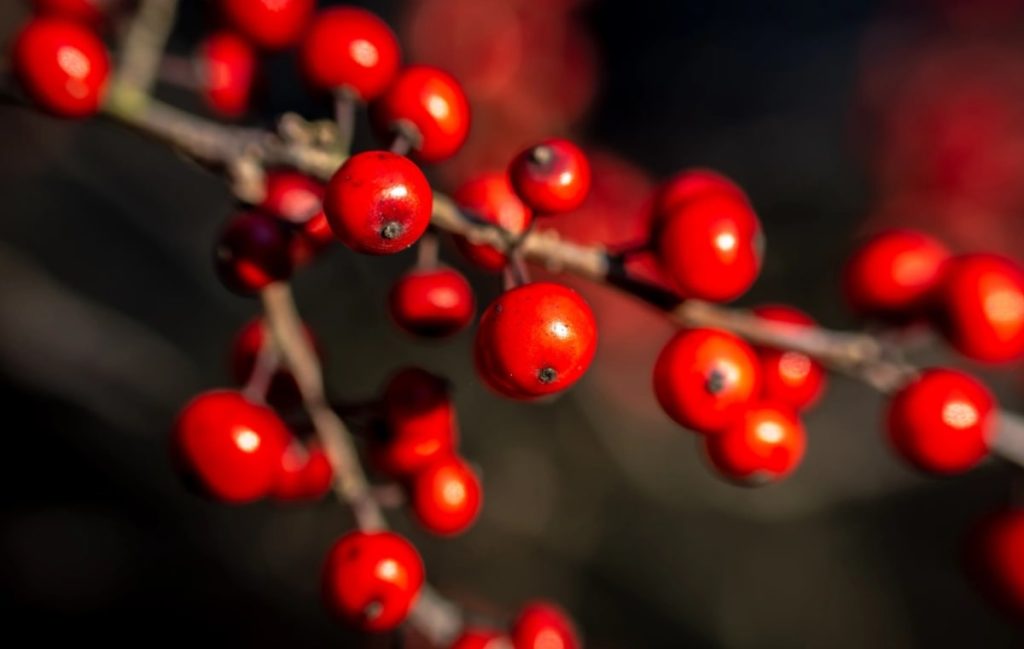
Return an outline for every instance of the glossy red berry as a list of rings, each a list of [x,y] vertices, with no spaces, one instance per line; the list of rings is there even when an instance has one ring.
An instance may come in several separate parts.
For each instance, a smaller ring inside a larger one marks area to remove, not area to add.
[[[660,223],[656,237],[656,252],[663,268],[682,296],[717,301],[731,301],[746,292],[756,279],[760,271],[762,238],[759,220],[747,202],[728,194],[712,194],[683,204]]]
[[[405,157],[384,151],[368,151],[351,156],[339,169],[328,184],[324,204],[325,211],[332,230],[341,241],[356,251],[371,254],[390,254],[408,248],[422,236],[430,222],[433,196],[429,183],[418,166]]]
[[[538,214],[557,214],[572,211],[580,207],[590,191],[591,177],[590,166],[585,154],[572,142],[562,139],[549,139],[519,153],[510,164],[508,172],[512,187],[523,202]]]
[[[270,50],[284,49],[296,43],[302,35],[315,9],[315,0],[220,0],[221,11],[230,25],[246,38],[259,47]]]
[[[409,476],[442,458],[452,455],[457,445],[458,433],[456,417],[448,383],[443,379],[419,368],[406,368],[393,375],[384,392],[385,433],[383,438],[371,440],[370,453],[374,464],[379,470],[396,477]]]
[[[279,461],[279,474],[272,494],[274,498],[284,501],[310,501],[322,499],[330,489],[333,478],[333,470],[326,454],[318,442],[312,442],[306,445],[294,440],[284,450]]]
[[[478,475],[462,460],[453,455],[435,461],[417,473],[411,480],[410,487],[412,510],[417,519],[424,528],[435,534],[448,536],[465,532],[475,521],[482,506],[482,489]]]
[[[464,630],[450,646],[449,649],[514,649],[510,639],[505,635],[500,632],[494,630],[478,628],[470,628]]]
[[[722,195],[749,203],[746,195],[738,185],[723,175],[711,170],[698,168],[681,171],[663,183],[656,195],[654,208],[655,220],[661,221],[687,203],[707,196]]]
[[[200,69],[200,90],[208,106],[215,112],[227,118],[239,118],[247,112],[257,64],[256,54],[247,41],[231,32],[221,31],[208,36],[200,45],[197,59]]]
[[[560,607],[544,601],[535,601],[527,604],[523,607],[512,625],[512,640],[515,649],[578,649],[582,646],[577,632],[571,619]]]
[[[461,273],[451,268],[414,269],[401,277],[392,288],[389,301],[391,316],[399,327],[414,335],[435,338],[449,336],[462,330],[471,322],[475,309],[475,299],[469,283]]]
[[[461,85],[447,73],[430,66],[419,65],[408,67],[402,70],[391,85],[372,107],[373,123],[383,138],[391,138],[398,131],[410,136],[413,151],[418,159],[427,162],[438,162],[454,155],[461,147],[468,136],[470,124],[470,107]]]
[[[87,28],[78,23],[54,18],[37,18],[30,21],[17,36],[13,48],[13,63],[14,71],[28,95],[42,108],[57,116],[77,118],[91,116],[99,110],[109,75],[109,61],[105,47],[98,37]]]
[[[297,172],[280,170],[267,173],[265,198],[260,205],[262,210],[296,226],[298,235],[293,240],[292,257],[296,266],[305,263],[334,243],[336,238],[328,223],[323,208],[324,186],[316,180]]]
[[[591,308],[580,295],[570,288],[550,282],[539,282],[518,287],[504,293],[489,306],[480,319],[476,341],[477,365],[483,379],[492,389],[507,397],[524,399],[535,398],[565,390],[579,380],[589,367],[595,353],[597,340],[597,327]]]
[[[232,376],[236,384],[245,385],[249,380],[263,345],[269,333],[262,318],[258,317],[251,320],[240,329],[235,338],[231,350],[230,365]],[[287,368],[282,367],[273,374],[267,390],[266,401],[277,408],[287,409],[301,403],[302,396],[293,376]],[[323,359],[318,342],[310,329],[305,324],[303,328],[308,343],[316,349],[322,363]]]
[[[887,427],[890,442],[899,455],[921,470],[938,474],[954,474],[968,470],[987,456],[992,437],[995,433],[997,414],[995,399],[984,385],[965,373],[947,369],[928,369],[898,392],[891,400],[887,416]]]
[[[824,369],[820,364],[804,353],[780,349],[760,347],[756,349],[761,364],[762,388],[761,394],[764,399],[786,403],[800,411],[814,404],[822,394],[826,381]],[[754,309],[754,313],[759,317],[769,321],[802,327],[812,327],[816,324],[812,319],[800,310],[786,306],[762,306]]]
[[[417,599],[424,580],[424,569],[420,556],[414,547],[403,537],[391,532],[366,532],[356,531],[341,537],[330,550],[324,570],[324,597],[329,610],[344,621],[366,631],[386,631],[394,628],[404,620]]]
[[[293,264],[291,255],[292,235],[277,219],[259,212],[245,212],[232,218],[223,231],[215,251],[216,268],[221,281],[232,291],[242,294],[251,294],[273,282],[286,279],[291,275]]]
[[[303,43],[301,61],[306,78],[317,88],[325,90],[345,89],[364,101],[371,101],[383,92],[394,79],[399,69],[401,54],[397,38],[385,22],[371,12],[353,7],[326,8],[317,15]]]
[[[949,251],[938,241],[920,232],[909,230],[890,230],[876,235],[865,242],[851,256],[844,270],[844,287],[847,300],[854,310],[871,316],[900,320],[907,320],[917,315],[926,304],[939,281],[945,264],[950,257]]]
[[[937,295],[938,324],[945,336],[959,352],[972,359],[987,362],[1005,362],[1020,358],[1024,353],[1024,272],[1018,264],[999,256],[987,254],[973,254],[954,258],[949,264]]]
[[[787,405],[765,401],[750,405],[718,435],[706,437],[704,441],[707,454],[714,468],[723,476],[733,481],[750,486],[756,486],[778,481],[789,475],[801,463],[806,445],[805,429],[795,412]]]
[[[112,4],[110,0],[33,0],[33,9],[37,15],[78,21],[93,27],[97,26],[103,21],[107,5]]]
[[[753,350],[746,342],[728,332],[712,329],[681,330],[672,338],[659,355],[654,370],[654,390],[661,407],[676,423],[700,433],[717,433],[730,424],[758,394],[761,386],[760,364]]]
[[[197,479],[206,492],[218,499],[234,503],[248,502],[269,496],[277,481],[281,456],[291,436],[283,422],[271,409],[252,403],[237,391],[217,390],[201,394],[188,403],[179,414],[173,434],[174,453],[189,474]]]
[[[1024,508],[1006,510],[985,519],[971,535],[968,548],[968,560],[974,576],[985,593],[999,609],[1020,620],[1024,620]]]
[[[453,197],[459,207],[485,223],[497,225],[513,236],[522,234],[530,224],[532,215],[513,190],[506,173],[493,172],[479,176],[465,183],[454,193]],[[487,244],[475,244],[463,237],[457,237],[455,241],[461,252],[474,264],[486,270],[493,272],[501,271],[507,263],[506,255]]]

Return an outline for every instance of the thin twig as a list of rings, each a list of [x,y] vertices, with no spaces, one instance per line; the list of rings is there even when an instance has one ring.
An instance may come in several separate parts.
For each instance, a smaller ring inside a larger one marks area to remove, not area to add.
[[[128,27],[120,49],[119,65],[113,82],[114,94],[118,99],[134,107],[144,105],[150,97],[152,88],[158,78],[165,47],[174,24],[177,12],[178,0],[143,0],[134,15]]]
[[[243,389],[243,393],[251,400],[261,402],[265,401],[273,378],[279,367],[281,359],[276,344],[271,336],[265,336],[261,344],[248,379]]]

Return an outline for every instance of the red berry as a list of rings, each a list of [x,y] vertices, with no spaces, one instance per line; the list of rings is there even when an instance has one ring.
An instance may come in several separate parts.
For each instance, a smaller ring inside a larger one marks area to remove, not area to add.
[[[466,182],[454,193],[453,198],[459,206],[484,222],[497,225],[513,236],[522,234],[530,224],[533,216],[512,189],[506,173],[488,173]],[[483,269],[494,272],[502,270],[508,262],[505,254],[486,244],[475,244],[462,237],[457,237],[455,241],[461,252],[472,262]]]
[[[726,478],[750,486],[756,486],[780,480],[790,474],[801,462],[806,446],[805,430],[797,415],[787,405],[765,401],[751,405],[718,435],[710,436],[704,440],[707,453],[712,465]]]
[[[37,18],[30,21],[17,36],[13,50],[14,71],[27,92],[36,103],[49,112],[62,117],[86,117],[94,114],[99,110],[109,75],[109,62],[105,46],[94,33],[78,23],[52,18]]]
[[[656,196],[654,208],[655,219],[661,221],[687,203],[707,196],[722,195],[748,202],[746,195],[741,188],[728,178],[712,170],[698,168],[681,171],[662,184]]]
[[[988,454],[990,440],[995,433],[997,415],[995,399],[984,385],[965,373],[947,369],[928,369],[898,392],[891,400],[888,411],[887,425],[890,442],[902,457],[921,470],[939,474],[956,474],[972,468]]]
[[[244,115],[248,109],[250,96],[257,64],[256,54],[246,40],[230,32],[222,31],[208,36],[200,45],[198,59],[200,67],[201,91],[208,106],[217,113],[227,118],[238,118]]]
[[[523,606],[512,627],[513,645],[515,649],[578,649],[582,646],[572,620],[561,608],[547,602],[535,601]]]
[[[758,347],[757,353],[760,360],[762,381],[762,397],[768,400],[783,402],[799,410],[807,408],[815,403],[821,395],[826,381],[824,370],[820,364],[803,353],[774,348]],[[812,327],[816,324],[812,319],[800,310],[786,306],[762,306],[754,309],[754,313],[762,319],[792,325]]]
[[[677,332],[658,356],[654,371],[654,389],[661,407],[672,419],[683,426],[702,433],[717,433],[730,424],[759,392],[761,383],[760,366],[754,352],[746,342],[728,332],[712,329],[696,329]]]
[[[387,88],[398,72],[401,54],[397,39],[386,23],[373,13],[354,7],[338,7],[322,10],[316,17],[303,43],[301,61],[306,78],[316,87],[325,90],[346,89],[364,101],[372,101]]]
[[[481,317],[477,333],[475,350],[484,381],[495,391],[511,398],[528,399],[555,393],[566,389],[579,380],[589,367],[596,349],[597,327],[592,311],[584,299],[570,288],[550,282],[539,282],[518,287],[504,293],[491,304]]]
[[[449,649],[513,649],[513,645],[508,637],[497,631],[487,629],[473,628],[469,628],[464,630],[454,642],[450,645]]]
[[[374,104],[372,114],[374,124],[383,137],[390,137],[398,130],[411,128],[412,148],[418,159],[427,162],[438,162],[454,155],[462,146],[468,135],[470,124],[470,109],[468,101],[459,83],[448,74],[439,69],[429,66],[420,65],[408,67],[401,71],[390,87]]]
[[[1016,359],[1024,355],[1024,272],[1018,264],[999,256],[987,254],[972,254],[954,258],[948,266],[938,293],[938,319],[941,330],[955,348],[969,358],[987,362],[1003,362]]]
[[[173,435],[174,452],[190,475],[194,476],[208,493],[221,500],[234,503],[249,502],[269,495],[276,484],[281,456],[290,438],[290,433],[279,417],[269,408],[251,403],[236,391],[218,390],[203,393],[193,399],[179,413]]]
[[[394,375],[386,387],[383,399],[386,430],[385,438],[372,440],[370,450],[374,465],[383,472],[396,477],[409,476],[439,459],[453,454],[458,438],[457,422],[448,383],[443,379],[418,368],[406,368]]]
[[[315,7],[315,0],[220,0],[221,10],[226,20],[245,37],[259,47],[271,50],[283,49],[294,44],[299,40],[311,17]]]
[[[951,254],[941,243],[922,233],[910,230],[891,230],[876,235],[860,246],[850,258],[844,270],[844,284],[847,300],[856,311],[877,317],[905,320],[917,314],[926,304],[940,279],[943,268]]]
[[[410,484],[411,501],[413,513],[424,528],[433,533],[447,536],[462,533],[475,522],[482,505],[482,489],[478,475],[462,460],[452,455],[438,460],[416,473]]]
[[[424,581],[424,569],[420,556],[414,547],[403,537],[391,532],[365,532],[357,531],[346,534],[338,540],[329,552],[324,570],[324,596],[328,609],[343,620],[366,631],[386,631],[394,628],[404,620],[417,598]]]
[[[1017,508],[1003,511],[984,520],[973,533],[968,546],[970,568],[979,584],[996,606],[1019,619],[1024,620],[1024,509]]]
[[[727,301],[735,299],[748,290],[758,276],[761,263],[761,230],[759,220],[746,201],[727,194],[712,194],[702,198],[685,203],[663,220],[656,236],[657,252],[662,266],[683,296],[716,301]]]
[[[428,182],[419,167],[405,157],[384,151],[370,151],[357,154],[347,159],[329,182],[324,203],[324,208],[332,230],[341,241],[356,251],[371,254],[390,254],[408,248],[422,236],[430,222],[433,196]]]
[[[287,279],[291,274],[293,267],[290,251],[293,236],[277,219],[258,212],[245,212],[232,218],[223,231],[215,251],[217,273],[221,280],[230,290],[242,294],[251,294],[276,281]]]
[[[390,295],[390,309],[392,317],[399,327],[412,334],[425,337],[445,337],[464,329],[472,320],[475,309],[475,299],[471,288],[464,276],[454,269],[440,268],[427,270],[414,269],[402,276],[395,284]]]
[[[522,152],[515,157],[509,167],[509,175],[512,187],[525,204],[539,214],[555,214],[573,211],[581,206],[590,190],[591,178],[590,165],[584,153],[572,142],[562,139],[549,139]]]
[[[328,458],[318,442],[312,442],[305,446],[294,440],[284,450],[279,461],[279,472],[276,486],[273,491],[273,495],[276,499],[284,501],[304,501],[319,500],[330,490],[333,478],[333,471]]]
[[[33,0],[33,8],[37,15],[78,21],[95,28],[103,21],[106,9],[104,5],[113,4],[108,0]]]
[[[245,324],[238,332],[232,345],[230,364],[232,376],[236,384],[243,385],[247,383],[254,368],[268,332],[267,328],[262,318],[257,317]],[[302,399],[301,393],[291,372],[286,367],[281,367],[273,374],[267,390],[266,401],[277,408],[287,409],[300,403]],[[309,327],[304,325],[303,329],[309,344],[313,346],[322,363],[323,359],[319,344]]]
[[[297,265],[302,264],[331,245],[336,239],[328,223],[322,206],[325,189],[321,183],[303,174],[291,171],[273,171],[267,174],[265,198],[260,206],[262,210],[298,227],[298,235],[293,243],[293,259]]]

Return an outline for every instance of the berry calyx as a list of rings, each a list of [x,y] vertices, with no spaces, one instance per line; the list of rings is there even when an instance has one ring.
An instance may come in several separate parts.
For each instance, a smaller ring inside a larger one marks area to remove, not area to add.
[[[56,18],[35,18],[28,23],[15,38],[12,55],[14,71],[28,95],[42,108],[59,117],[80,118],[93,115],[99,110],[109,75],[109,61],[105,46],[95,34],[81,24]]]
[[[240,294],[246,295],[254,293],[273,282],[286,279],[292,274],[293,266],[291,254],[292,234],[276,219],[265,214],[256,212],[244,212],[232,218],[223,231],[215,250],[216,269],[219,277],[228,289]]]
[[[450,645],[449,649],[514,649],[510,639],[500,632],[494,630],[478,628],[470,628],[462,631],[456,640]]]
[[[787,404],[768,402],[759,402],[748,407],[719,434],[704,438],[705,449],[713,467],[724,477],[747,486],[757,486],[778,481],[787,476],[800,464],[806,448],[806,436],[804,428],[798,417]]]
[[[233,503],[245,503],[269,496],[277,481],[280,459],[291,436],[284,423],[271,409],[249,402],[239,391],[215,390],[201,394],[188,403],[179,413],[172,437],[173,451],[190,476],[195,477],[205,492],[220,500]]]
[[[415,157],[424,162],[438,162],[454,155],[461,147],[468,136],[470,124],[470,107],[461,85],[446,72],[432,66],[418,65],[403,69],[391,85],[372,106],[373,123],[383,138],[391,139],[398,132],[410,139]]]
[[[281,456],[277,482],[272,493],[273,497],[282,501],[313,501],[321,499],[330,490],[333,478],[333,470],[326,454],[318,442],[311,442],[305,446],[294,439],[285,449]]]
[[[683,170],[663,183],[657,193],[653,210],[655,221],[661,221],[688,202],[709,196],[720,194],[749,203],[747,196],[738,185],[723,175],[711,170],[698,168]]]
[[[973,254],[956,257],[949,263],[937,295],[937,312],[939,328],[952,345],[961,353],[971,359],[991,363],[1011,361],[1024,355],[1024,270],[1011,260],[992,254]]]
[[[338,540],[329,552],[324,569],[323,589],[326,605],[331,612],[350,624],[367,631],[386,631],[394,628],[405,619],[416,600],[424,581],[424,569],[419,553],[403,536],[389,532],[366,532],[356,531],[345,535]]]
[[[714,329],[692,329],[678,332],[663,349],[656,362],[653,375],[655,394],[663,410],[677,423],[694,431],[707,434],[719,432],[731,423],[758,394],[761,384],[760,364],[753,350],[746,342],[730,333]]]
[[[481,316],[475,344],[477,367],[482,379],[495,391],[510,398],[529,399],[563,391],[578,381],[589,367],[595,353],[597,340],[597,325],[590,307],[580,295],[570,288],[550,282],[539,282],[518,287],[506,292],[495,300]]]
[[[539,214],[556,214],[573,211],[581,206],[590,190],[591,178],[590,166],[585,154],[572,142],[562,139],[549,139],[522,152],[515,157],[509,167],[509,178],[516,193],[526,205]]]
[[[385,151],[370,151],[357,154],[347,159],[334,175],[327,186],[324,207],[332,231],[345,244],[358,252],[373,254],[391,254],[407,248],[417,241],[425,232],[431,217],[433,195],[429,184],[419,167],[405,157]]]
[[[246,40],[230,32],[213,33],[200,44],[198,55],[198,62],[200,70],[200,90],[208,106],[215,112],[227,118],[239,118],[247,112],[257,64],[256,54]]]
[[[970,469],[987,456],[991,439],[995,432],[997,416],[995,399],[983,384],[963,372],[942,368],[924,370],[920,376],[903,387],[891,400],[887,415],[887,428],[890,442],[899,455],[921,470],[938,474],[956,474]]]
[[[660,223],[656,235],[656,253],[663,268],[682,296],[721,302],[733,300],[747,291],[756,279],[760,271],[762,239],[760,222],[746,200],[727,194],[711,194],[681,205]]]
[[[479,176],[465,183],[454,193],[453,198],[460,208],[471,213],[484,222],[497,225],[513,236],[522,234],[532,221],[532,214],[513,190],[506,173],[493,172]],[[486,244],[476,244],[469,241],[464,237],[456,237],[456,244],[465,257],[480,268],[493,272],[501,271],[507,265],[507,258],[505,254]]]
[[[303,42],[301,53],[301,63],[306,77],[313,86],[323,90],[339,90],[349,92],[362,101],[372,101],[386,89],[398,72],[401,55],[397,38],[385,22],[371,12],[353,7],[327,8],[317,14]]]
[[[451,456],[433,462],[414,476],[410,484],[412,510],[422,527],[435,534],[449,536],[465,532],[475,521],[482,506],[482,490],[478,476],[462,459]]]
[[[451,268],[414,269],[401,277],[392,288],[389,301],[391,316],[399,327],[413,335],[434,338],[450,336],[465,328],[472,320],[475,309],[475,299],[469,283],[461,273]]]
[[[911,319],[924,308],[940,280],[944,266],[950,257],[949,251],[938,241],[920,232],[909,230],[890,230],[878,234],[863,243],[851,256],[844,269],[844,291],[848,302],[854,310],[870,316],[899,321]]]
[[[268,341],[269,332],[263,318],[257,317],[249,321],[238,331],[231,348],[230,365],[233,380],[239,385],[245,385],[251,376],[264,343]],[[268,403],[278,408],[285,409],[293,407],[301,402],[302,398],[300,390],[290,370],[281,366],[273,374],[270,380],[265,398]],[[303,330],[308,343],[315,349],[323,362],[320,345],[310,328],[304,325]]]
[[[458,432],[456,418],[448,383],[443,379],[419,368],[412,367],[401,370],[390,379],[384,393],[383,402],[385,429],[383,437],[371,439],[370,453],[374,466],[386,474],[396,477],[410,476],[439,459],[452,455],[457,445]]]
[[[761,394],[764,399],[783,402],[799,410],[808,408],[819,399],[823,391],[826,380],[824,369],[819,363],[803,353],[776,348],[758,347],[756,351],[761,364],[762,387]],[[816,324],[808,315],[797,309],[786,306],[760,306],[753,310],[754,314],[765,320],[801,327],[812,327]]]
[[[1024,620],[1024,527],[1024,509],[1016,508],[1002,511],[983,520],[973,532],[968,544],[968,561],[973,576],[983,591],[999,609],[1020,620]]]
[[[220,7],[223,15],[230,25],[246,38],[259,47],[269,50],[281,50],[298,42],[310,19],[315,7],[315,0],[220,0]]]
[[[534,601],[524,606],[513,623],[511,635],[515,649],[545,649],[549,647],[561,649],[579,649],[581,644],[578,634],[571,619],[560,607],[545,601]]]

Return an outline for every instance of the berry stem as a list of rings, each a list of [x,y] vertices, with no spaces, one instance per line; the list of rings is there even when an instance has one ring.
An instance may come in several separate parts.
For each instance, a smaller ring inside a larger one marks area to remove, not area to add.
[[[130,106],[143,106],[148,102],[151,90],[159,76],[163,54],[177,15],[178,0],[143,0],[128,25],[120,49],[119,65],[111,89],[110,97],[125,102]]]
[[[339,149],[345,156],[350,153],[354,134],[356,106],[356,98],[353,92],[347,88],[340,88],[334,92],[334,105],[335,121],[338,129],[337,140]]]
[[[264,402],[272,379],[280,364],[281,359],[274,341],[268,337],[264,337],[251,372],[242,392],[252,401]]]
[[[436,233],[428,230],[421,238],[417,245],[417,260],[416,267],[420,270],[433,270],[437,268],[439,263],[439,251],[440,243]]]
[[[403,130],[397,130],[391,145],[389,148],[390,152],[400,155],[406,155],[412,150],[412,141]]]

